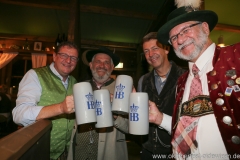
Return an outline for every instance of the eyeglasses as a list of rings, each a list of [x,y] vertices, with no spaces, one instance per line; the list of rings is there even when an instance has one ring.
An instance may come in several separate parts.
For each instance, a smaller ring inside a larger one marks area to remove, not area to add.
[[[168,42],[172,45],[172,44],[176,43],[179,35],[184,36],[185,36],[193,31],[192,30],[191,28],[197,25],[202,24],[202,22],[197,22],[199,23],[192,24],[184,28],[177,34],[171,37]]]
[[[65,60],[69,58],[69,56],[72,62],[77,62],[79,58],[74,56],[70,56],[64,53],[57,53],[60,57],[61,58]]]

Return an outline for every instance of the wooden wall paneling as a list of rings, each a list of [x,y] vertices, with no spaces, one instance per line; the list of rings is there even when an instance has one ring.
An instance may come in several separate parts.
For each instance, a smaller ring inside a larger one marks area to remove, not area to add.
[[[0,85],[7,83],[6,82],[5,78],[6,80],[5,76],[6,78],[6,66],[1,69],[0,70],[0,74],[1,76],[0,81]]]
[[[70,0],[69,9],[69,19],[68,36],[68,41],[75,42],[79,47],[80,50],[80,46],[79,29],[79,23],[80,9],[80,5],[78,0]],[[80,68],[79,61],[74,70],[71,74],[78,80],[79,80],[79,66]]]
[[[11,86],[10,87],[11,82],[12,70],[12,60],[11,63],[10,61],[8,65],[7,63],[6,69],[7,67],[6,81],[6,83],[8,87],[8,90]]]

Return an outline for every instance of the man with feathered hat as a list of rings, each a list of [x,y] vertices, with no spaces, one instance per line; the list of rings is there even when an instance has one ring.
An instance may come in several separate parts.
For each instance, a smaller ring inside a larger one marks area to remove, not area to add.
[[[189,71],[181,76],[178,81],[176,96],[176,101],[172,118],[158,111],[154,103],[150,103],[149,121],[167,129],[171,127],[169,131],[172,135],[172,143],[174,155],[176,159],[240,159],[240,94],[239,90],[240,86],[240,69],[238,65],[240,62],[240,43],[222,48],[215,45],[209,37],[209,35],[217,23],[218,17],[215,12],[206,10],[198,10],[201,2],[190,0],[180,1],[176,1],[178,8],[168,15],[168,21],[158,30],[158,41],[163,44],[170,43],[173,47],[175,52],[178,57],[189,62]]]

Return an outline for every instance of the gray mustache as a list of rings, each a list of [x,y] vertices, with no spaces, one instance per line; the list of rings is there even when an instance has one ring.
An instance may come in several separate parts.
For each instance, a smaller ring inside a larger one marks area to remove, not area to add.
[[[107,71],[107,69],[103,68],[96,68],[96,70],[101,71],[102,70],[103,71]]]
[[[183,50],[181,49],[187,45],[192,44],[190,43],[194,43],[194,40],[192,39],[188,41],[186,42],[185,42],[178,47],[179,50]]]

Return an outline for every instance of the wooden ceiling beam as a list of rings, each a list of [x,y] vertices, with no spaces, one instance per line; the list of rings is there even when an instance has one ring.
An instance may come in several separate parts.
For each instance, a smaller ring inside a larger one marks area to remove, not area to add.
[[[85,48],[86,46],[91,47],[104,46],[109,47],[124,48],[135,49],[137,48],[137,44],[129,43],[117,42],[107,41],[95,40],[81,39],[80,42],[81,47]],[[56,37],[37,36],[33,36],[17,34],[6,34],[0,33],[0,40],[8,40],[25,41],[26,39],[26,38],[30,41],[32,41],[37,42],[35,41],[43,42],[54,43],[56,38]]]
[[[77,7],[79,3],[79,1],[77,0],[72,0],[69,2],[71,2],[70,6],[71,6],[69,10],[70,16],[69,14],[69,19],[68,36],[68,41],[74,42],[77,43],[79,42],[79,37],[78,39],[79,31],[79,24],[78,22],[80,13],[79,12],[79,7]]]
[[[104,14],[114,16],[120,16],[124,17],[137,18],[151,20],[156,20],[157,18],[157,16],[156,15],[143,13],[137,12],[128,11],[124,10],[109,8],[94,6],[84,5],[80,5],[80,12],[91,13]],[[17,5],[32,7],[44,8],[62,10],[69,10],[69,3],[62,3],[52,2],[47,0],[43,0],[39,1],[40,0],[35,1],[29,0],[0,0],[0,3],[3,3]]]
[[[26,39],[26,37],[29,41],[33,41],[48,42],[55,42],[56,38],[56,37],[39,36],[24,35],[22,34],[14,34],[0,33],[0,39],[5,40],[21,40],[25,41]]]
[[[143,13],[137,12],[135,12],[123,10],[111,8],[100,7],[96,6],[80,5],[80,11],[82,12],[95,13],[100,14],[104,14],[114,16],[120,16],[133,18],[137,18],[150,20],[154,20],[158,17],[156,15]]]
[[[91,47],[97,47],[102,46],[109,47],[124,48],[132,49],[136,49],[138,45],[137,44],[129,43],[117,42],[107,41],[95,40],[81,39],[81,47],[85,48],[88,47],[86,48]]]
[[[230,32],[240,33],[240,26],[235,26],[223,24],[217,24],[214,29],[214,30],[218,30]]]
[[[69,10],[69,5],[68,3],[64,3],[60,2],[62,3],[53,2],[46,0],[33,0],[35,1],[29,0],[0,0],[0,3],[10,4],[17,5],[25,6],[30,7],[45,8],[52,9],[65,10]]]

